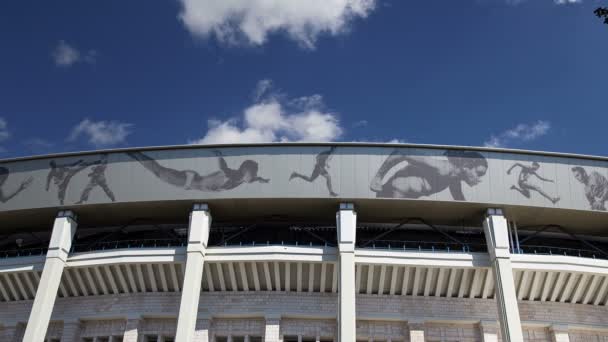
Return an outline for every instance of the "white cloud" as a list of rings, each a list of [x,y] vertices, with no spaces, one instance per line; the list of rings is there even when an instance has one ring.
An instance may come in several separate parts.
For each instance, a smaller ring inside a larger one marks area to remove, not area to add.
[[[52,56],[56,66],[64,67],[68,67],[76,63],[82,62],[92,64],[96,62],[97,55],[97,51],[93,50],[89,50],[83,54],[75,47],[70,45],[63,40],[61,40],[52,52]]]
[[[93,121],[88,119],[84,119],[77,125],[73,129],[67,141],[73,141],[84,135],[89,143],[97,147],[111,146],[123,143],[126,141],[126,137],[131,133],[132,124],[115,121]]]
[[[2,142],[6,140],[10,137],[10,133],[8,130],[8,126],[7,122],[4,118],[0,117],[0,142]]]
[[[335,140],[342,135],[343,130],[335,113],[324,110],[322,97],[318,95],[290,99],[283,95],[272,91],[270,81],[264,80],[258,83],[257,89],[264,88],[263,94],[256,90],[256,102],[244,110],[242,119],[233,118],[225,121],[209,120],[207,132],[202,138],[189,142],[193,144],[251,143],[256,143],[280,141],[313,141],[318,142]]]
[[[188,30],[195,36],[206,38],[213,36],[220,42],[235,45],[244,43],[257,46],[262,45],[266,42],[269,34],[280,32],[286,33],[290,38],[307,48],[313,49],[318,36],[322,34],[337,35],[348,30],[350,22],[356,18],[365,18],[375,9],[377,0],[220,0],[180,0],[182,7],[179,17]]]
[[[547,134],[551,128],[550,122],[540,120],[531,124],[519,124],[513,128],[505,131],[497,135],[492,135],[489,140],[483,144],[487,147],[505,147],[515,143],[531,141]]]
[[[583,0],[553,0],[554,3],[558,5],[577,4],[579,4],[583,2]],[[508,5],[509,4],[516,5],[520,3],[527,1],[525,0],[507,0]]]

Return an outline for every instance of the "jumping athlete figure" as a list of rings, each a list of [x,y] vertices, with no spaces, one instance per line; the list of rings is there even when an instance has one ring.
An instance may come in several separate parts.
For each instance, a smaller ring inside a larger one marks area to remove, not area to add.
[[[47,176],[46,191],[49,191],[51,179],[58,188],[58,197],[60,204],[64,205],[65,196],[69,183],[73,177],[79,172],[92,165],[97,162],[89,162],[85,163],[82,159],[75,162],[68,164],[58,164],[54,161],[50,162],[51,169]]]
[[[89,196],[91,191],[97,186],[101,187],[108,197],[115,203],[115,197],[113,193],[109,187],[105,176],[105,172],[107,168],[107,154],[103,154],[100,160],[94,163],[96,166],[92,167],[91,171],[88,175],[89,179],[89,183],[87,184],[80,197],[80,200],[75,204],[81,204],[88,201]]]
[[[466,200],[462,191],[462,181],[470,186],[474,186],[480,183],[482,177],[486,174],[488,166],[486,159],[479,152],[450,150],[445,152],[443,158],[411,155],[405,154],[405,150],[396,149],[384,162],[371,182],[370,189],[377,193],[377,197],[394,198],[418,198],[422,196],[428,196],[449,189],[454,200]],[[399,170],[383,184],[382,180],[387,173],[398,164],[407,160],[407,165]]]
[[[512,170],[516,167],[520,167],[521,169],[518,178],[518,188],[516,185],[512,185],[510,189],[515,190],[522,194],[524,197],[529,198],[531,197],[531,191],[535,191],[550,201],[555,205],[560,199],[560,197],[551,197],[538,186],[530,182],[530,177],[535,176],[542,181],[554,183],[554,181],[549,179],[544,178],[537,173],[540,167],[540,164],[534,161],[531,166],[526,166],[520,163],[516,163],[511,166],[507,172],[510,176]]]
[[[10,194],[5,195],[2,188],[8,177],[10,173],[8,169],[4,167],[0,167],[0,202],[5,203],[13,198],[21,192],[30,186],[33,181],[33,177],[29,177],[23,181],[15,191]]]
[[[188,190],[211,191],[216,192],[233,189],[244,183],[252,183],[254,182],[267,183],[271,180],[257,176],[258,163],[252,160],[246,160],[242,162],[238,169],[233,169],[229,168],[220,151],[213,151],[219,158],[219,170],[206,175],[200,175],[197,171],[191,170],[178,170],[165,167],[161,165],[155,160],[148,156],[140,152],[127,152],[129,156],[138,161],[147,169],[160,179],[168,184]]]
[[[592,210],[599,210],[606,211],[605,203],[608,199],[608,179],[596,171],[592,171],[589,175],[584,168],[576,166],[571,169],[576,179],[586,187],[584,189],[587,200],[588,200]]]
[[[332,186],[331,180],[331,176],[328,171],[329,165],[328,163],[336,147],[334,146],[328,150],[320,153],[316,156],[316,163],[312,172],[311,176],[306,176],[296,172],[291,173],[289,180],[296,178],[300,178],[308,182],[312,182],[316,180],[320,175],[325,178],[326,182],[327,188],[332,197],[338,196],[338,194],[333,191]]]

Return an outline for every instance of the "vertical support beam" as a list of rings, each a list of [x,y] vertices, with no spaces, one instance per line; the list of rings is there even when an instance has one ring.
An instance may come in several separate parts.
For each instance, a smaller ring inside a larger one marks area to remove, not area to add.
[[[196,328],[194,336],[192,342],[210,342],[209,335],[210,323],[210,319],[206,318],[199,318],[196,322]]]
[[[42,274],[28,321],[23,340],[25,342],[43,342],[45,337],[64,269],[77,225],[75,215],[70,211],[60,211],[55,219],[47,254]]]
[[[568,330],[568,326],[566,325],[552,325],[549,330],[550,330],[551,335],[552,339],[553,342],[570,342]]]
[[[480,324],[480,334],[482,337],[482,342],[498,342],[498,332],[499,330],[498,325],[496,321],[481,321]]]
[[[340,208],[336,216],[337,226],[337,238],[339,250],[339,287],[338,342],[351,342],[356,340],[356,320],[355,289],[355,253],[356,231],[356,213],[354,210],[354,205],[350,203],[341,203]]]
[[[495,287],[497,304],[503,342],[523,342],[522,326],[521,325],[510,257],[507,221],[503,214],[501,209],[488,209],[486,216],[483,223],[485,237],[495,279]]]
[[[265,325],[264,342],[281,342],[282,340],[280,336],[280,316],[266,316],[265,321]]]
[[[138,332],[141,320],[139,317],[137,318],[128,318],[126,322],[124,335],[123,336],[123,342],[138,342]]]
[[[424,327],[424,322],[422,321],[408,321],[409,335],[409,341],[412,342],[424,342],[425,340]]]
[[[63,328],[61,340],[63,342],[77,342],[79,341],[79,337],[81,325],[79,321],[75,320],[77,321],[64,321],[63,324]]]
[[[211,217],[208,208],[206,204],[195,204],[190,215],[185,273],[177,325],[176,342],[189,342],[193,340],[197,319],[198,308],[201,289],[204,261],[211,223]]]

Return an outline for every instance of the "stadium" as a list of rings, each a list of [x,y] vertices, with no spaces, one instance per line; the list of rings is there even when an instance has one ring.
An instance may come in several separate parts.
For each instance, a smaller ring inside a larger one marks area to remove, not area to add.
[[[488,148],[401,144],[336,143],[326,144],[280,143],[266,144],[132,148],[0,160],[0,341],[55,342],[167,342],[180,341],[387,342],[608,341],[608,158],[577,155]]]

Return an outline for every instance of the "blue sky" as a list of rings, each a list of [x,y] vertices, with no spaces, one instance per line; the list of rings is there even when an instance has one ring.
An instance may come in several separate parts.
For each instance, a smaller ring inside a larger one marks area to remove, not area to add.
[[[258,0],[74,1],[0,1],[0,145],[2,158],[34,154],[115,147],[224,142],[299,141],[384,141],[482,146],[491,145],[514,148],[606,155],[608,120],[608,27],[592,14],[597,6],[608,6],[608,1],[585,0],[560,4],[553,0],[284,0],[264,1]]]

